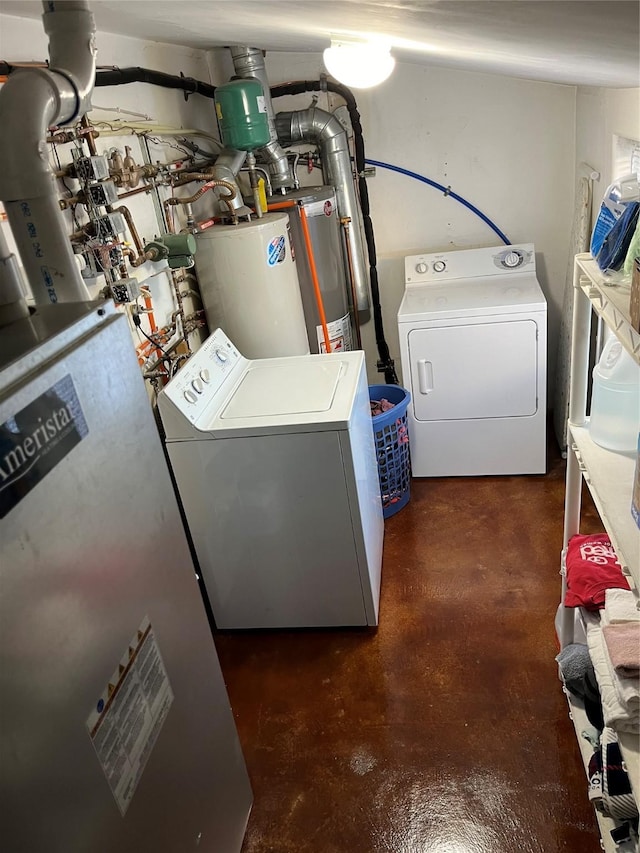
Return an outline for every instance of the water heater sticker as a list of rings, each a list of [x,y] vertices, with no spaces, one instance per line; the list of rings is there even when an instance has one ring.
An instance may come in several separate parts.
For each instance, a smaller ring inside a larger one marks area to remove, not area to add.
[[[89,431],[71,376],[67,375],[29,404],[0,425],[0,519],[5,516],[51,471],[57,466],[78,443],[86,437]]]
[[[262,113],[266,113],[267,111],[265,97],[263,96],[257,96],[256,100],[257,108],[258,112]]]
[[[330,198],[325,200],[320,200],[307,203],[304,204],[304,208],[307,218],[321,216],[330,216],[334,209],[334,201]]]
[[[273,266],[284,261],[286,256],[286,242],[284,234],[271,239],[267,247],[267,261],[269,266]]]
[[[146,616],[101,696],[97,697],[95,705],[86,723],[93,746],[121,814],[125,815],[172,703],[174,697],[150,621]]]

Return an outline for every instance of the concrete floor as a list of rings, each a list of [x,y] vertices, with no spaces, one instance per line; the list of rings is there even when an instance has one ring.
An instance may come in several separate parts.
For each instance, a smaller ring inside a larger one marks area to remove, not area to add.
[[[564,464],[555,451],[546,476],[413,480],[410,505],[387,521],[379,630],[358,630],[217,634],[217,645],[255,795],[243,853],[597,853],[601,849],[573,730],[557,677],[554,620],[560,589],[558,570],[562,536]],[[582,529],[600,529],[592,509]]]

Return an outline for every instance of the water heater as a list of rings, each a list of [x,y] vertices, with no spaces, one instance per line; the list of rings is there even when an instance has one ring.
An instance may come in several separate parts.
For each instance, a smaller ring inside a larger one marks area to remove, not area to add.
[[[313,284],[311,270],[301,222],[301,208],[306,216],[330,340],[332,352],[353,350],[351,320],[335,191],[333,187],[318,186],[304,188],[286,193],[284,200],[297,202],[296,206],[289,209],[290,220],[310,349],[315,353],[326,351]]]
[[[205,314],[210,329],[221,328],[234,342],[244,356],[251,359],[309,354],[309,346],[294,254],[292,250],[288,216],[284,213],[270,213],[259,219],[234,225],[216,225],[198,235],[195,262]]]

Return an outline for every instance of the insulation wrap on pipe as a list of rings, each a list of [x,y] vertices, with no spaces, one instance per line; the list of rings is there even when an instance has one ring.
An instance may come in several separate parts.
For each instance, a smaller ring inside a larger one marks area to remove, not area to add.
[[[78,270],[66,230],[66,224],[58,203],[55,177],[48,160],[46,137],[48,127],[70,122],[81,116],[88,108],[95,75],[95,24],[87,2],[81,0],[50,0],[44,4],[44,25],[50,40],[51,69],[26,69],[14,72],[0,91],[0,124],[4,129],[0,137],[0,199],[4,202],[8,218],[36,303],[89,300],[89,294]]]
[[[100,69],[95,76],[95,87],[101,87],[135,83],[144,83],[182,91],[188,94],[198,94],[213,100],[216,87],[189,77],[182,77],[139,67],[128,67],[126,68]]]

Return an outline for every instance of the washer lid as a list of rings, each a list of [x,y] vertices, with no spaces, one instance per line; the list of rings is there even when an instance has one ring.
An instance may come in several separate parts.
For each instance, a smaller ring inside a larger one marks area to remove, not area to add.
[[[364,369],[364,353],[360,351],[337,354],[324,354],[256,360],[249,362],[230,391],[221,399],[213,399],[193,424],[198,435],[205,434],[212,438],[224,438],[332,430],[348,428],[353,414],[354,404]]]
[[[253,362],[244,374],[233,395],[219,415],[221,421],[247,418],[256,419],[325,412],[331,408],[341,372],[341,361],[321,362],[294,359],[291,363],[272,364],[262,361]]]
[[[411,285],[407,287],[398,313],[398,322],[405,322],[462,317],[499,315],[547,310],[545,298],[535,275],[523,273],[511,276],[503,275],[454,280],[422,285]]]

